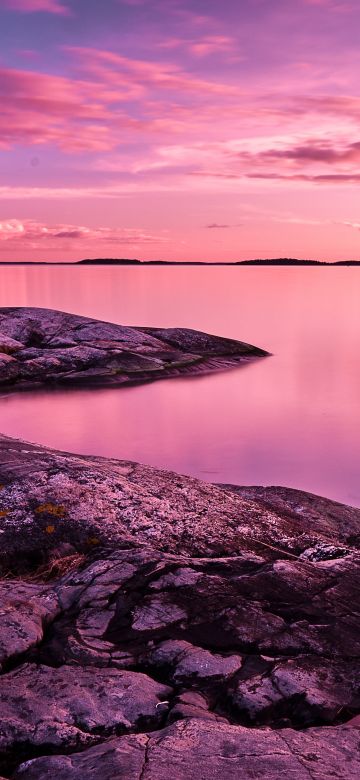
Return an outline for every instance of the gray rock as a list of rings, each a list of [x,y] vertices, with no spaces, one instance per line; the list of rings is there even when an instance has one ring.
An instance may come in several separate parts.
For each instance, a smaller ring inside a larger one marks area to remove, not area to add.
[[[0,355],[11,355],[16,352],[23,348],[23,344],[19,341],[12,339],[0,332]]]
[[[295,751],[283,742],[299,738],[294,730],[275,732],[229,726],[229,722],[259,726],[300,728],[329,723],[342,742],[334,758],[344,778],[354,776],[354,728],[342,729],[336,723],[353,719],[360,710],[358,687],[359,671],[358,622],[351,606],[360,585],[360,558],[354,555],[318,563],[291,561],[264,562],[251,553],[228,559],[191,559],[144,548],[103,553],[99,558],[49,584],[35,585],[20,580],[4,583],[3,599],[11,599],[12,619],[25,629],[20,643],[12,625],[4,624],[6,662],[17,668],[0,676],[2,770],[8,774],[20,761],[31,760],[16,776],[35,777],[72,772],[88,772],[87,780],[99,772],[98,755],[110,778],[120,776],[153,779],[155,771],[161,776],[190,777],[196,752],[199,771],[232,772],[233,763],[223,745],[232,742],[231,755],[241,759],[241,771],[254,774],[259,745],[270,733],[286,756],[274,762],[274,746],[262,749],[274,777],[295,775],[295,753],[303,763],[308,753],[318,756],[319,780],[328,776],[327,752],[333,747],[323,726],[307,746],[309,730]],[[150,729],[180,721],[186,725],[185,730],[160,732],[127,742],[106,743],[107,737],[128,731]],[[32,760],[41,751],[67,752],[104,742],[95,753]],[[207,729],[207,724],[229,728],[220,745]],[[199,725],[188,730],[189,717]],[[108,743],[117,748],[108,753]]]
[[[332,521],[333,503],[319,498],[315,518],[310,521],[300,513],[296,518],[282,505],[271,510],[261,502],[192,478],[126,461],[67,454],[0,436],[0,536],[0,570],[35,568],[69,544],[77,552],[92,554],[97,547],[113,548],[150,545],[155,549],[194,556],[229,556],[253,553],[253,560],[274,560],[298,555],[317,545],[341,545],[348,553],[359,546],[360,510],[336,504],[336,516]],[[181,588],[184,574],[179,570],[172,585]],[[245,564],[251,572],[252,563],[247,556]],[[198,576],[188,570],[186,576]]]
[[[284,487],[266,487],[227,485],[221,486],[247,500],[253,501],[264,510],[274,512],[287,519],[288,527],[295,526],[299,533],[299,546],[302,546],[302,541],[305,536],[311,537],[311,531],[315,532],[311,546],[318,547],[319,541],[316,537],[319,533],[323,535],[324,553],[329,553],[329,557],[337,557],[332,554],[331,547],[340,548],[339,541],[345,541],[351,539],[358,547],[360,543],[360,518],[359,509],[336,502],[308,492]],[[326,550],[326,540],[336,542]]]
[[[136,607],[133,614],[132,627],[133,631],[138,632],[147,632],[152,631],[177,624],[187,618],[187,612],[165,595],[153,597],[145,599],[141,605]]]
[[[320,543],[313,547],[304,550],[299,557],[300,560],[306,560],[315,562],[320,561],[332,560],[338,558],[342,558],[349,554],[349,549],[325,543]]]
[[[238,655],[221,655],[212,653],[200,647],[195,647],[188,642],[177,640],[168,640],[160,644],[147,658],[147,664],[159,667],[171,667],[171,679],[178,684],[203,684],[207,681],[219,681],[223,682],[227,680],[240,670],[242,663],[242,658]]]
[[[61,610],[55,592],[38,585],[22,582],[9,581],[0,582],[0,617],[1,621],[0,644],[0,670],[3,663],[20,655],[41,641],[44,635],[44,629],[47,623],[52,621]]]
[[[22,748],[30,743],[35,748],[51,746],[60,750],[94,744],[102,738],[140,728],[153,727],[159,724],[162,716],[158,703],[169,696],[170,689],[141,673],[125,672],[112,669],[107,670],[97,669],[96,673],[90,668],[61,667],[57,669],[39,665],[25,664],[18,669],[0,677],[1,718],[0,749],[5,754]]]
[[[14,780],[18,778],[24,780],[50,780],[54,778],[58,780],[116,780],[141,780],[141,773],[144,766],[146,749],[149,739],[148,734],[136,734],[123,738],[111,740],[83,752],[70,755],[46,757],[27,761],[20,766],[14,776]]]
[[[173,329],[131,328],[53,310],[30,308],[0,308],[0,384],[10,388],[35,386],[39,384],[72,384],[121,385],[164,378],[181,374],[196,374],[208,371],[221,370],[253,358],[267,356],[265,351],[251,345],[186,329]]]
[[[40,648],[33,650],[32,657],[42,663],[121,668],[145,671],[183,692],[196,691],[208,697],[217,714],[239,722],[276,725],[285,720],[297,727],[348,720],[360,710],[360,700],[357,683],[360,649],[357,614],[352,606],[360,584],[360,557],[354,556],[314,564],[293,562],[254,563],[250,576],[243,558],[191,560],[143,549],[112,553],[106,561],[95,561],[80,571],[69,574],[52,586],[62,604],[64,591],[73,596],[72,604],[53,623]],[[176,588],[171,586],[181,567],[183,586]],[[106,599],[103,590],[103,578],[109,579]],[[198,574],[197,578],[185,575],[186,568]],[[99,579],[100,599],[96,590]]]
[[[341,712],[351,712],[360,709],[360,693],[357,686],[360,670],[360,664],[357,660],[344,662],[337,660],[328,661],[312,656],[308,656],[297,659],[289,659],[276,665],[269,674],[262,674],[237,683],[233,695],[233,702],[240,712],[245,713],[249,722],[279,724],[284,717],[294,725],[306,726],[315,723],[333,723]]]
[[[360,654],[357,601],[360,584],[359,511],[304,494],[302,509],[300,492],[275,489],[270,498],[251,487],[251,497],[167,472],[124,461],[71,455],[0,437],[0,500],[1,565],[6,574],[17,569],[22,577],[0,582],[2,622],[0,692],[2,714],[0,772],[20,778],[87,778],[151,780],[256,777],[266,773],[269,778],[356,778],[360,771],[357,763]]]
[[[206,720],[192,719],[178,722],[163,731],[146,735],[126,736],[108,741],[104,744],[70,756],[45,757],[25,763],[15,774],[14,780],[48,780],[51,776],[61,780],[116,780],[122,778],[129,780],[217,780],[252,780],[263,777],[273,780],[324,780],[331,777],[335,780],[357,780],[360,771],[359,742],[358,730],[344,727],[313,729],[303,732],[296,732],[286,729],[279,732],[243,728]]]

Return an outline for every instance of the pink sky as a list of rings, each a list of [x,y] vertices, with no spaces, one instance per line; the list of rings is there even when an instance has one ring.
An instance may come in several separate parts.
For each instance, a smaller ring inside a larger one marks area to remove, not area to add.
[[[0,0],[0,78],[2,110],[0,120],[0,256],[2,260],[70,260],[100,256],[222,261],[261,257],[290,256],[324,259],[360,259],[360,141],[359,50],[360,4],[354,0],[224,0],[103,0]]]

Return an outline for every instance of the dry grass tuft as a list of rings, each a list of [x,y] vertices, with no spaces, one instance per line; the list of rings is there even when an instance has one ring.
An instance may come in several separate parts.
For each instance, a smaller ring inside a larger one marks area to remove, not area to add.
[[[84,564],[87,559],[85,555],[80,553],[73,554],[57,558],[55,557],[39,566],[33,571],[21,574],[9,571],[2,575],[1,579],[11,580],[13,579],[22,580],[27,582],[40,583],[48,582],[59,578],[70,572],[78,569]]]

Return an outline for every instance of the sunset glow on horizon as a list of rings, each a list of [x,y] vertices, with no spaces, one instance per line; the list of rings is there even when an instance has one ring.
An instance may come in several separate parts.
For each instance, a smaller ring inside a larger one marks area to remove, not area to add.
[[[360,145],[359,46],[360,6],[357,0],[241,0],[113,0],[0,0],[1,57],[0,76],[2,110],[0,120],[0,261],[74,261],[86,257],[136,257],[142,259],[225,261],[282,256],[334,260],[360,260]]]

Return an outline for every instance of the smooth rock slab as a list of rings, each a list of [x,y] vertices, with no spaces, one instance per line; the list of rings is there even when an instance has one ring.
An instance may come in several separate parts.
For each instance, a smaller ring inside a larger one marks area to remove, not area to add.
[[[188,720],[177,723],[162,731],[148,735],[126,736],[74,755],[47,757],[28,762],[18,769],[13,780],[49,780],[55,776],[58,780],[135,780],[174,780],[254,780],[265,777],[270,780],[358,780],[360,772],[359,743],[359,731],[355,728],[340,727],[336,728],[311,729],[306,732],[251,730],[208,721]]]
[[[55,668],[25,664],[18,669],[0,677],[1,726],[0,733],[0,751],[6,754],[30,745],[34,748],[45,746],[63,750],[97,743],[100,738],[129,731],[158,725],[164,713],[164,706],[156,706],[170,695],[171,689],[140,673],[98,669],[69,667]]]
[[[268,352],[248,344],[187,329],[136,328],[117,325],[59,311],[31,307],[27,308],[0,308],[0,384],[12,388],[24,388],[39,385],[71,384],[92,385],[124,385],[185,374],[193,375],[207,371],[222,370],[245,360],[266,356]]]
[[[200,685],[210,681],[226,681],[239,671],[242,665],[242,658],[238,655],[231,655],[223,656],[209,652],[200,647],[195,647],[188,642],[168,640],[162,643],[151,653],[147,657],[147,663],[156,667],[170,668],[171,679],[178,684]]]

